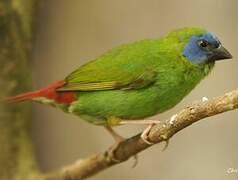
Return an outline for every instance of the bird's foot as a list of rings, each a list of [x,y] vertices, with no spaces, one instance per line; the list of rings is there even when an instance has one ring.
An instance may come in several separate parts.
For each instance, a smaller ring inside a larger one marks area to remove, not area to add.
[[[109,149],[108,151],[108,155],[109,159],[116,163],[120,163],[122,161],[118,159],[117,159],[116,155],[116,151],[120,145],[125,139],[123,139],[123,140],[115,142]],[[138,162],[138,155],[135,155],[133,156],[134,160],[132,167],[133,168],[137,166]]]
[[[111,160],[116,163],[120,163],[122,161],[116,158],[116,153],[115,155],[116,150],[125,139],[125,138],[121,136],[112,129],[111,127],[107,126],[105,127],[110,134],[111,134],[115,141],[115,143],[110,147],[108,151],[108,155]],[[138,163],[138,156],[136,155],[132,157],[134,157],[134,162],[132,167],[135,168]]]
[[[149,125],[143,132],[142,131],[141,138],[146,144],[151,145],[155,143],[150,142],[148,139],[148,135],[152,127],[157,124],[161,123],[160,121],[156,120],[131,120],[127,121],[123,120],[118,124],[122,125],[127,124],[144,124]]]
[[[153,145],[154,143],[148,140],[148,136],[153,126],[157,124],[153,123],[152,124],[148,124],[150,125],[143,131],[141,135],[141,139],[147,144],[149,145]],[[165,151],[167,148],[169,144],[169,139],[167,137],[163,137],[165,142],[165,144],[162,150],[163,151]],[[158,125],[159,120],[157,123]]]
[[[153,126],[162,122],[158,121],[159,120],[147,120],[147,121],[149,125],[142,133],[141,135],[141,139],[147,144],[149,145],[153,145],[154,143],[150,141],[149,140],[148,136]]]
[[[149,145],[153,145],[155,143],[150,142],[148,139],[148,135],[152,128],[155,124],[153,122],[152,124],[148,124],[150,125],[142,132],[141,136],[140,136],[143,141],[147,144]]]
[[[117,140],[115,139],[116,140],[114,144],[110,147],[108,151],[108,154],[109,160],[110,158],[113,162],[117,163],[122,162],[120,160],[116,158],[116,150],[125,139],[123,138],[119,139],[119,137]]]

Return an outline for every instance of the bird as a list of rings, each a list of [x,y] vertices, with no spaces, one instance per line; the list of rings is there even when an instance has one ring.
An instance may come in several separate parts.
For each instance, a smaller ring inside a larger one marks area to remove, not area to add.
[[[104,126],[118,143],[124,139],[112,128],[115,126],[129,124],[144,124],[148,125],[145,131],[141,134],[141,138],[149,144],[151,143],[148,139],[148,131],[159,121],[148,120],[147,118],[164,112],[172,108],[176,105],[198,85],[212,70],[217,61],[228,59],[232,59],[232,55],[222,44],[215,34],[199,27],[184,27],[172,31],[163,37],[152,39],[146,39],[123,45],[113,48],[100,56],[79,67],[71,73],[63,80],[57,81],[42,89],[17,95],[7,99],[8,102],[12,102],[29,100],[52,106],[62,110],[67,113],[73,114],[90,123],[95,125]]]

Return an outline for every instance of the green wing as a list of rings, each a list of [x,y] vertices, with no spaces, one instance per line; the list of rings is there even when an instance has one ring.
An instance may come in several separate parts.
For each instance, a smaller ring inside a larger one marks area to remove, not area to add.
[[[139,42],[133,44],[121,46],[121,47],[114,49],[102,56],[97,59],[86,64],[80,67],[65,78],[66,84],[62,87],[58,89],[58,91],[92,91],[101,90],[124,89],[136,89],[145,87],[151,84],[156,81],[157,74],[153,67],[154,62],[153,62],[155,58],[151,57],[150,48],[151,40]]]

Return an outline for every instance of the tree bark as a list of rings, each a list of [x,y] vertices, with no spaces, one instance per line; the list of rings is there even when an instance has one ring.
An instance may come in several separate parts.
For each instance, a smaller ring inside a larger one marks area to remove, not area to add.
[[[36,0],[0,0],[0,85],[1,89],[0,94],[1,99],[14,94],[28,90],[31,86],[31,56],[33,29],[33,23],[35,15],[36,4]],[[34,155],[29,131],[31,126],[31,107],[29,103],[21,104],[7,104],[3,102],[0,102],[0,130],[1,134],[0,139],[0,180],[32,180],[38,174],[37,167]]]

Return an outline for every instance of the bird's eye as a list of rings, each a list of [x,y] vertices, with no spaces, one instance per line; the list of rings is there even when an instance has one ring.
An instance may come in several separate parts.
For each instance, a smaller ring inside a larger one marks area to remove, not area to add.
[[[203,48],[205,48],[210,44],[206,41],[202,40],[201,39],[198,43],[199,46]]]

